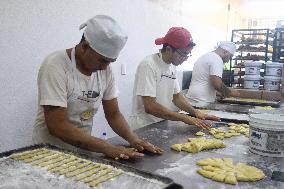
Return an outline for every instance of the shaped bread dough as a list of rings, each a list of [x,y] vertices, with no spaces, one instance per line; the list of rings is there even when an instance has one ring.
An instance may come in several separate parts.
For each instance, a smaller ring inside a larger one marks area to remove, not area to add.
[[[215,181],[222,182],[233,185],[237,184],[237,181],[243,181],[248,182],[257,181],[262,179],[266,176],[265,175],[261,170],[255,167],[251,166],[242,163],[238,163],[235,167],[233,164],[233,162],[231,158],[208,158],[197,161],[196,164],[202,166],[202,169],[198,170],[197,169],[197,173],[207,178],[209,178]]]
[[[237,180],[242,181],[257,181],[262,179],[266,176],[265,175],[262,170],[258,169],[258,168],[241,163],[238,163],[235,169],[236,169],[236,174]]]
[[[172,149],[176,151],[181,152],[182,148],[182,144],[173,144],[172,146],[171,144],[171,149]]]
[[[171,145],[171,149],[178,151],[183,151],[191,153],[197,153],[203,150],[213,149],[218,148],[222,148],[226,147],[223,141],[218,140],[214,139],[198,138],[189,138],[188,141],[190,141],[183,144],[175,144]]]
[[[204,132],[200,131],[198,132],[196,132],[195,135],[198,136],[204,136],[206,134]]]

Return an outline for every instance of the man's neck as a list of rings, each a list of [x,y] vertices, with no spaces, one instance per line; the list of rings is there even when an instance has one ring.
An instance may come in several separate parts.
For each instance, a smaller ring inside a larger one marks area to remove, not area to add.
[[[83,66],[82,61],[80,58],[79,46],[75,46],[74,48],[75,52],[76,68],[83,74],[89,76],[91,76],[92,72],[91,72],[84,68],[84,64]],[[71,54],[72,48],[68,49],[66,49],[66,51],[71,61],[72,61]]]

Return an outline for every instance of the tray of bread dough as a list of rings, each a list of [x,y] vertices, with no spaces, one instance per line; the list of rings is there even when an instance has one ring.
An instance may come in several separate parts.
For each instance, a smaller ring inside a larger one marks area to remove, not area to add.
[[[45,145],[38,145],[5,152],[0,154],[0,188],[20,188],[33,189],[31,188],[48,189],[52,188],[61,189],[72,188],[76,189],[103,188],[113,188],[117,189],[122,188],[141,188],[146,189],[159,188],[183,188],[176,184],[169,178],[138,170],[124,165],[117,162],[106,159],[101,159],[97,157],[93,157],[89,158],[85,155],[62,150],[53,146]]]
[[[273,101],[258,99],[243,98],[239,98],[231,97],[229,98],[219,99],[218,101],[222,103],[239,104],[244,105],[261,106],[267,106],[276,107],[280,107],[280,101]]]

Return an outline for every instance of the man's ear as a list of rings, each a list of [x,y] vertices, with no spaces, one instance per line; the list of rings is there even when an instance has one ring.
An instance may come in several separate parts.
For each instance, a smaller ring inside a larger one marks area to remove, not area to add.
[[[172,52],[174,50],[169,46],[167,46],[166,49],[167,51]]]
[[[85,41],[84,40],[81,44],[81,46],[84,53],[89,47],[89,44]]]

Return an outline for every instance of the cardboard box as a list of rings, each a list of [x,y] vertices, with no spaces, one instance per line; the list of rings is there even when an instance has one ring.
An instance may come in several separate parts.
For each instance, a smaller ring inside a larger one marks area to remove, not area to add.
[[[258,90],[248,89],[234,89],[234,88],[231,90],[235,90],[239,92],[240,94],[240,98],[244,98],[257,99],[261,99],[262,95],[262,91]]]

